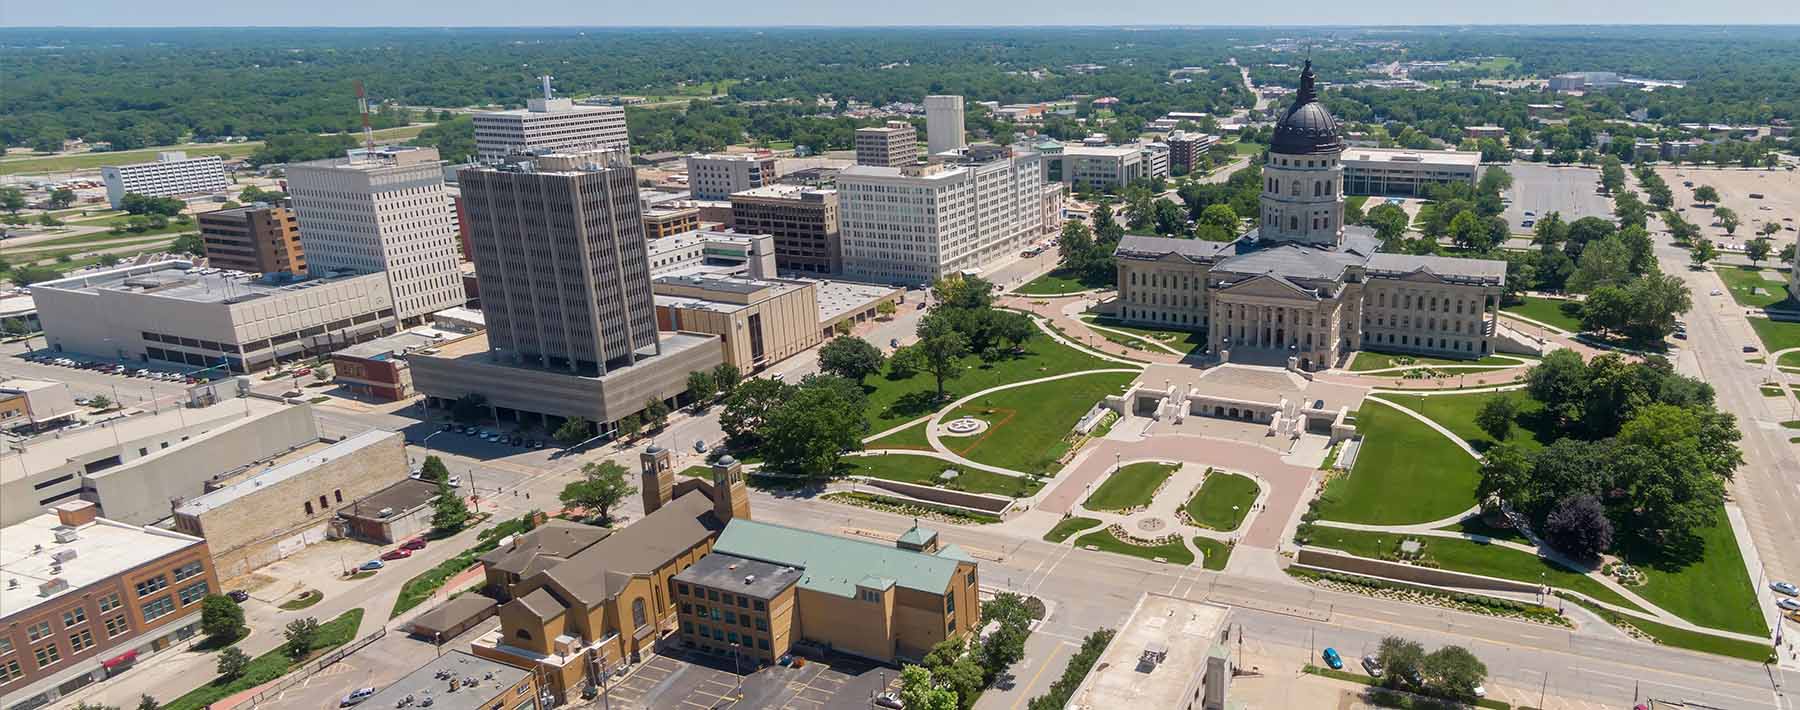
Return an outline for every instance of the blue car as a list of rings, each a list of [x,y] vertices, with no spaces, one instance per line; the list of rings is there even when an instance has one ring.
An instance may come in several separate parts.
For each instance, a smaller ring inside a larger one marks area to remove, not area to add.
[[[1340,655],[1334,648],[1328,647],[1324,649],[1322,656],[1325,662],[1332,670],[1341,670],[1344,664]]]
[[[379,559],[366,562],[359,567],[360,570],[367,571],[377,570],[384,567],[384,563]]]

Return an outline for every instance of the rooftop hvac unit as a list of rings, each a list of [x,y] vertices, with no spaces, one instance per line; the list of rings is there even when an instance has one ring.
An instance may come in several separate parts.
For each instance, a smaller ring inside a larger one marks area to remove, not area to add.
[[[48,597],[67,590],[69,586],[67,581],[59,577],[48,580],[38,585],[39,596]]]
[[[78,536],[77,529],[73,527],[64,525],[59,525],[52,529],[54,540],[59,543],[69,543],[75,541]]]
[[[72,548],[65,548],[53,552],[52,557],[54,562],[60,564],[76,558],[78,554],[77,550]]]
[[[392,507],[384,507],[377,511],[378,517],[384,518],[389,517],[395,512]]]

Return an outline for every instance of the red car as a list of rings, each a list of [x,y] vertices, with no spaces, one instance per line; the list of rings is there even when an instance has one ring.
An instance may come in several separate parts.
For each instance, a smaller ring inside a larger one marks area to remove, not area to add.
[[[312,370],[309,368],[303,368],[294,372],[295,376],[303,376],[311,374]]]
[[[381,555],[381,560],[396,560],[411,557],[412,551],[404,548],[397,548]]]
[[[401,549],[415,551],[424,549],[427,544],[426,540],[421,537],[416,537],[403,542],[400,546]]]

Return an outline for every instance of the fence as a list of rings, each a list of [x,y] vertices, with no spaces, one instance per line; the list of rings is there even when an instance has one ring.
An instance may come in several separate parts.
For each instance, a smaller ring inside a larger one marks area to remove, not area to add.
[[[312,675],[320,671],[362,648],[385,636],[388,631],[385,627],[371,634],[332,651],[310,663],[302,669],[290,673],[285,677],[251,697],[248,701],[239,704],[238,707],[253,707],[266,700],[272,699],[288,689],[304,681]]]

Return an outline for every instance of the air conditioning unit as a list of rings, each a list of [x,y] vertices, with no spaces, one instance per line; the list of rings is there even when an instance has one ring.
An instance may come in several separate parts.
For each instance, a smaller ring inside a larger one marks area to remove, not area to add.
[[[59,525],[52,529],[54,540],[59,543],[67,543],[74,542],[78,537],[78,532],[76,528],[64,525]]]
[[[52,557],[54,562],[60,564],[76,558],[78,554],[77,550],[72,548],[65,548],[53,552]]]

